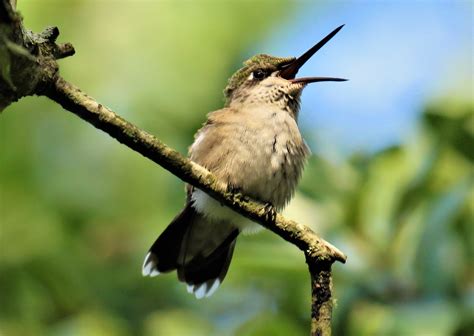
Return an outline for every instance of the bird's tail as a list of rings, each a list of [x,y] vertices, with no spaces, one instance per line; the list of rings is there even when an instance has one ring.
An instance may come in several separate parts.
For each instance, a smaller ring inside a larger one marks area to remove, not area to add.
[[[207,297],[213,294],[222,282],[229,267],[239,230],[225,222],[212,221],[200,214],[188,203],[184,209],[174,219],[151,247],[144,261],[142,272],[144,276],[155,276],[161,273],[177,270],[179,280],[186,283],[189,293],[194,293],[197,298]]]

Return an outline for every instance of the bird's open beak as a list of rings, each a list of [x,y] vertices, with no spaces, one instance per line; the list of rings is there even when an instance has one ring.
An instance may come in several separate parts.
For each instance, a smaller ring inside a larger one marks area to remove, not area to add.
[[[341,25],[316,44],[302,55],[292,62],[287,65],[279,72],[279,76],[288,80],[294,83],[309,83],[327,81],[345,81],[348,79],[329,77],[305,77],[294,79],[299,69],[320,49],[340,31],[344,25]]]

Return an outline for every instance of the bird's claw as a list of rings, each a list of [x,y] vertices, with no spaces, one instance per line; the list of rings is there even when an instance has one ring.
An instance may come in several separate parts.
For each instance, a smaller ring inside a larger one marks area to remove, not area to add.
[[[251,199],[249,197],[242,193],[242,189],[233,185],[228,185],[227,188],[227,192],[231,193],[237,199],[241,201],[247,202]]]
[[[277,212],[276,209],[273,205],[274,204],[267,202],[269,203],[265,203],[263,211],[264,211],[264,215],[265,221],[273,223],[276,221]]]

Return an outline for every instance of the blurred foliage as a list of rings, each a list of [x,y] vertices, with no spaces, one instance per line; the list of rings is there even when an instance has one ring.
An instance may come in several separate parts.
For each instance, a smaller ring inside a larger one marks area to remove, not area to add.
[[[141,278],[140,267],[145,251],[183,204],[182,182],[43,98],[31,97],[11,106],[0,117],[0,335],[306,335],[309,324],[309,279],[301,252],[269,232],[239,239],[228,278],[213,297],[197,302],[171,274],[151,279]],[[474,132],[473,103],[447,97],[427,104],[415,136],[402,144],[377,153],[356,153],[343,162],[335,163],[314,155],[308,164],[298,194],[287,211],[287,216],[311,225],[350,256],[347,265],[334,265],[335,310],[334,335],[471,335],[474,330],[473,238],[473,188]],[[18,3],[28,27],[39,32],[46,22],[60,26],[63,40],[72,41],[78,53],[60,64],[63,75],[126,117],[184,153],[206,112],[222,106],[222,91],[227,78],[245,57],[241,51],[265,37],[272,25],[291,19],[296,6],[289,2],[213,2],[206,6],[190,2],[141,2],[139,7],[116,1],[111,15],[109,2],[68,1],[60,4],[29,0]]]

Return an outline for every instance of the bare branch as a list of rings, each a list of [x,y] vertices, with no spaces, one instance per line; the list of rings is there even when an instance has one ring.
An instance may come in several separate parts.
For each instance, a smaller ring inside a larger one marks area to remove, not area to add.
[[[304,252],[311,276],[312,294],[312,316],[311,335],[331,335],[332,293],[331,265],[336,261],[345,262],[347,257],[335,247],[318,236],[309,227],[284,218],[279,213],[273,219],[268,216],[265,206],[239,194],[234,194],[208,170],[184,157],[178,152],[167,146],[155,137],[133,125],[62,78],[58,74],[58,66],[56,60],[74,54],[74,49],[71,44],[55,44],[60,31],[56,27],[48,28],[41,34],[34,34],[24,29],[21,19],[9,0],[0,0],[0,111],[13,102],[24,96],[37,94],[44,95],[125,145],[163,167],[182,180],[204,191],[219,201],[243,215],[259,223],[294,245]]]
[[[264,205],[228,191],[223,183],[219,182],[213,174],[203,167],[191,161],[163,143],[155,137],[132,124],[119,116],[105,106],[99,103],[76,87],[58,76],[55,82],[45,94],[48,97],[86,121],[105,132],[123,144],[138,152],[163,167],[182,180],[204,191],[219,201],[245,216],[261,224],[268,229],[300,248],[310,260],[337,261],[345,262],[346,256],[332,245],[320,238],[308,227],[287,219],[278,213],[275,221],[271,221],[266,214],[266,210]]]
[[[311,260],[307,260],[311,278],[311,336],[318,336],[322,335],[327,336],[331,335],[331,325],[333,304],[332,297],[332,287],[331,262],[323,262],[319,261],[315,263]]]

